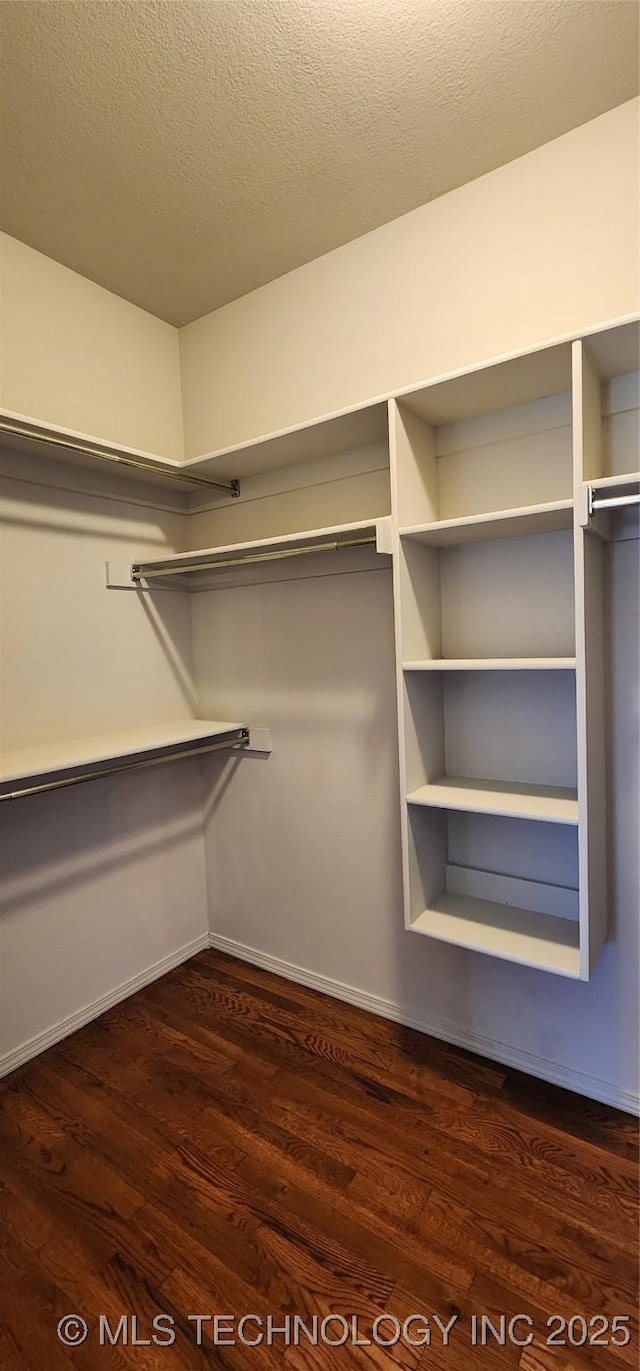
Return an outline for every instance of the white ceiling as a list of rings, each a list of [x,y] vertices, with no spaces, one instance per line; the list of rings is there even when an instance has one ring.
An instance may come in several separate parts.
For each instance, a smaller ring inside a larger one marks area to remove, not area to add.
[[[4,33],[2,137],[2,227],[17,238],[174,324],[182,324],[447,191],[501,165],[632,97],[638,90],[638,5],[635,0],[206,0],[1,0],[0,17]]]

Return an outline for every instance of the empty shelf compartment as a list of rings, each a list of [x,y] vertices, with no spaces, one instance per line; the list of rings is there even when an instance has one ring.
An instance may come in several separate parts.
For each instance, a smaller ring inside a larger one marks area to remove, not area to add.
[[[106,774],[112,769],[117,770],[205,752],[226,743],[230,746],[248,741],[249,731],[245,726],[234,722],[191,719],[146,726],[113,734],[99,735],[4,752],[0,764],[0,799],[46,785],[52,777],[61,778],[60,785],[70,784],[73,778]]]
[[[532,967],[578,979],[580,974],[579,922],[477,898],[447,892],[441,895],[409,924],[412,930],[453,945]]]

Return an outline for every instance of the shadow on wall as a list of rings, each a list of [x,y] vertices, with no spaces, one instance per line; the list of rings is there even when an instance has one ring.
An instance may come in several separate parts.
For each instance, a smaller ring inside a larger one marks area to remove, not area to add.
[[[92,883],[111,872],[143,865],[148,859],[184,844],[202,834],[201,779],[197,764],[175,762],[132,775],[106,778],[70,789],[0,804],[0,847],[3,853],[0,916],[37,902]]]

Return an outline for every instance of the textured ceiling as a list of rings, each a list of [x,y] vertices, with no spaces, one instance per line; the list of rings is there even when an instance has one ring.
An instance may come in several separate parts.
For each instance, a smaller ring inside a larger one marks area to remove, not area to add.
[[[632,98],[638,87],[638,5],[635,0],[208,0],[1,0],[0,16],[3,31],[2,228],[19,239],[172,323],[182,324]]]

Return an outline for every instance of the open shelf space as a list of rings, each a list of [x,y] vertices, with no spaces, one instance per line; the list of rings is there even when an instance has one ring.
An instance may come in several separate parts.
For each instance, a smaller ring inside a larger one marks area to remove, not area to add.
[[[598,477],[589,483],[597,487],[599,491],[605,491],[610,490],[614,492],[619,489],[629,486],[634,486],[640,483],[640,471],[629,471],[617,475],[602,477]]]
[[[579,926],[576,922],[475,898],[444,893],[438,898],[410,924],[411,930],[450,944],[577,980],[580,976]]]
[[[567,809],[564,800],[575,800],[577,788],[576,707],[575,672],[502,672],[408,673],[402,680],[402,738],[404,745],[405,792],[411,801],[478,810],[514,812],[522,805],[532,807],[531,817],[544,817],[544,796],[554,807],[548,818],[576,816],[575,806]],[[444,788],[452,787],[452,804],[445,803]]]
[[[486,813],[436,809],[408,805],[408,885],[405,922],[408,928],[473,950],[576,977],[580,975],[578,900],[578,860],[577,833],[574,825]]]
[[[446,546],[469,542],[498,539],[514,536],[523,536],[540,532],[564,530],[572,528],[573,512],[573,500],[567,499],[554,502],[503,511],[499,513],[488,513],[445,520],[402,528],[400,532],[401,537],[432,546]]]
[[[418,671],[505,671],[576,670],[576,657],[538,658],[505,658],[427,659],[402,662],[402,670],[407,672]]]
[[[113,734],[94,736],[3,752],[0,761],[0,796],[43,783],[53,777],[71,778],[79,773],[100,773],[112,767],[156,760],[169,760],[177,755],[204,752],[229,738],[231,745],[242,740],[238,736],[246,727],[236,722],[189,719],[146,726]]]
[[[410,793],[406,798],[409,804],[499,815],[575,825],[578,821],[577,790],[559,787],[546,787],[517,783],[442,776]]]
[[[276,560],[300,553],[372,545],[378,553],[392,554],[391,520],[388,516],[380,519],[360,521],[271,538],[267,538],[186,552],[159,559],[136,563],[132,567],[132,579],[143,581],[214,570],[243,563]]]

